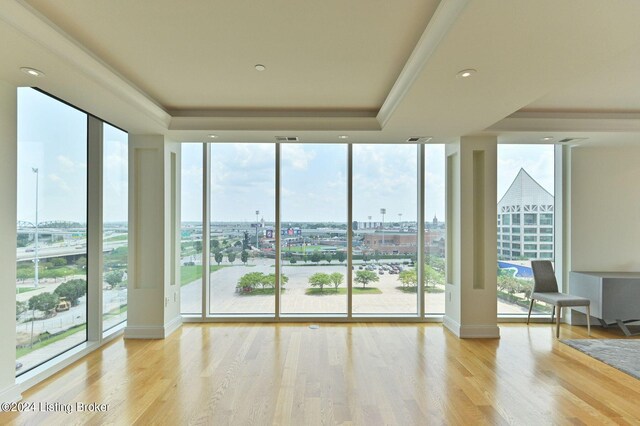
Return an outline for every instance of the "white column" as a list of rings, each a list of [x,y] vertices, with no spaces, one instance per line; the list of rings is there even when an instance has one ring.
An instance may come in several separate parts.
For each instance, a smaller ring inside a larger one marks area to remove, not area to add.
[[[181,325],[180,306],[180,145],[167,140],[161,135],[130,135],[129,142],[129,243],[128,298],[128,315],[125,338],[165,338]]]
[[[17,401],[21,398],[19,390],[15,383],[15,364],[16,324],[15,317],[16,249],[17,193],[17,91],[15,86],[0,81],[0,154],[3,164],[0,168],[0,218],[0,254],[0,284],[0,339],[3,343],[3,348],[0,352],[0,402],[10,402]]]
[[[496,275],[497,261],[496,213],[497,203],[497,138],[492,136],[477,136],[473,137],[462,137],[458,142],[446,145],[446,177],[447,199],[446,208],[447,242],[446,295],[444,326],[460,338],[499,338],[499,330],[497,323],[497,279]]]

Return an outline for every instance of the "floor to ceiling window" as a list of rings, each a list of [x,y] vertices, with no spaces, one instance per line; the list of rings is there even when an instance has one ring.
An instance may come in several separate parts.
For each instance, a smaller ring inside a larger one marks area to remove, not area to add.
[[[531,266],[531,260],[542,259],[554,261],[554,236],[555,214],[554,189],[554,145],[498,145],[498,203],[497,207],[498,299],[498,314],[526,314],[529,306],[529,298],[533,285]],[[536,302],[535,313],[550,313],[550,308],[543,303]]]
[[[104,267],[103,276],[103,329],[107,330],[125,321],[127,317],[127,276],[128,254],[128,137],[127,133],[104,122],[103,127],[103,263]]]
[[[445,245],[446,239],[445,206],[446,201],[445,180],[445,144],[425,145],[425,176],[424,180],[425,202],[425,209],[424,270],[423,274],[424,278],[425,310],[426,314],[444,314],[445,310]]]
[[[285,314],[345,314],[347,310],[346,258],[347,240],[347,144],[282,144],[281,149],[281,263],[283,290],[281,297],[281,312]]]
[[[87,141],[87,114],[34,89],[21,87],[18,91],[18,169],[16,321],[16,374],[20,374],[87,340]]]
[[[180,263],[181,279],[181,313],[186,314],[202,314],[202,283],[203,265],[202,261],[203,241],[203,145],[196,143],[187,143],[182,145],[181,152],[181,255]]]
[[[182,313],[211,317],[230,315],[251,317],[298,316],[417,316],[444,313],[444,262],[446,225],[444,221],[444,145],[389,144],[217,143],[205,144],[182,144]],[[202,289],[202,258],[209,249],[207,285]],[[419,263],[419,241],[424,241],[424,255]],[[425,181],[419,185],[420,167],[424,169]],[[202,200],[209,203],[203,217]],[[203,293],[208,308],[203,314]],[[424,200],[424,206],[419,210],[417,200]],[[418,282],[422,272],[423,283]]]
[[[210,149],[210,233],[209,237],[210,253],[209,302],[211,314],[274,314],[275,310],[275,198],[275,144],[230,143],[226,144],[211,144]]]
[[[417,212],[417,183],[418,151],[416,144],[399,145],[353,145],[353,216],[358,229],[354,229],[353,250],[354,265],[353,278],[353,312],[357,314],[417,314],[417,297],[418,285],[416,272],[418,229]]]

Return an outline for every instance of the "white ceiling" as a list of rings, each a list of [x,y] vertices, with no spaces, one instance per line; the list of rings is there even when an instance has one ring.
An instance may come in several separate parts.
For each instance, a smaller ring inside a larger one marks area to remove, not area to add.
[[[348,134],[352,142],[396,142],[411,136],[433,136],[435,143],[478,132],[496,134],[505,142],[539,142],[542,136],[564,137],[574,134],[605,142],[640,140],[640,25],[640,3],[626,0],[429,0],[349,0],[308,1],[276,0],[255,2],[142,0],[67,0],[61,3],[42,0],[0,0],[0,79],[19,85],[35,85],[134,133],[162,133],[181,141],[205,140],[208,133],[217,133],[218,140],[271,141],[275,135],[294,134],[306,142],[336,141],[339,134]],[[18,71],[22,65],[44,70],[45,78],[34,79]],[[456,73],[468,67],[479,71],[469,79],[456,79]],[[259,73],[253,67],[258,62],[268,67]]]

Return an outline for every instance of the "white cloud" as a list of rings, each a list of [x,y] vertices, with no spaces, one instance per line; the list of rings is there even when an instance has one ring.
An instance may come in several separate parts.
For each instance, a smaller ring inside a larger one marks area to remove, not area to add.
[[[282,158],[284,162],[288,162],[294,169],[299,170],[305,170],[309,167],[309,162],[315,158],[316,152],[312,150],[308,149],[304,149],[304,147],[300,145],[282,145]]]
[[[58,155],[56,159],[57,159],[59,165],[65,169],[70,170],[71,170],[75,169],[76,165],[72,160],[67,157],[63,155]]]
[[[72,192],[70,187],[69,186],[66,181],[59,176],[55,174],[49,174],[48,176],[49,180],[53,183],[59,188],[64,191],[70,193]]]

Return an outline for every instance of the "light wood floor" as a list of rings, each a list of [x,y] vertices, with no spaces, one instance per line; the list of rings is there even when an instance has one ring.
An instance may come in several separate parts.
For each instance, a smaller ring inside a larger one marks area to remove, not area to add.
[[[534,425],[549,424],[640,424],[640,381],[556,341],[552,324],[520,325],[500,325],[502,338],[498,340],[459,340],[438,324],[321,324],[319,329],[309,329],[308,324],[186,325],[164,341],[116,340],[23,394],[24,401],[60,403],[94,402],[110,404],[107,413],[46,414],[42,413],[3,414],[0,423],[61,425],[84,424],[141,424],[288,425],[353,424],[361,425],[500,424]],[[586,328],[562,326],[562,338],[585,338]],[[620,337],[620,333],[594,328],[593,337]]]

